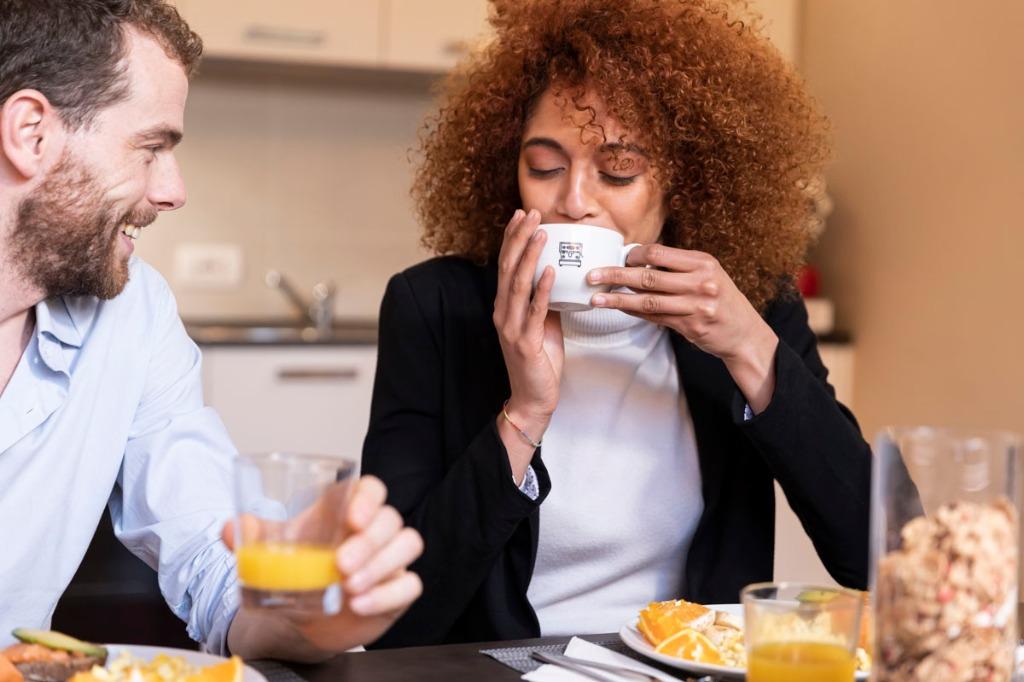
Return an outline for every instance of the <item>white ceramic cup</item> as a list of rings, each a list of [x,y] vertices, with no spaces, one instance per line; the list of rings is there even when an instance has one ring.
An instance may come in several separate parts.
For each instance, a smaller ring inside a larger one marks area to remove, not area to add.
[[[591,299],[594,294],[609,291],[612,285],[590,285],[585,278],[592,269],[613,266],[625,266],[627,253],[639,244],[625,245],[623,236],[618,232],[610,229],[584,224],[543,224],[538,227],[547,233],[547,239],[537,265],[533,280],[535,288],[546,268],[550,264],[556,273],[548,308],[557,311],[575,311],[591,309]]]

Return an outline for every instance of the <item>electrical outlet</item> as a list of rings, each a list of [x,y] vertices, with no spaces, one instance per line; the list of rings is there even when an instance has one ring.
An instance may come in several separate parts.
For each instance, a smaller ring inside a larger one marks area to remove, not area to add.
[[[176,282],[185,287],[200,289],[225,289],[238,287],[241,283],[243,272],[243,253],[240,246],[226,243],[212,244],[187,243],[176,246],[174,254],[174,277]]]

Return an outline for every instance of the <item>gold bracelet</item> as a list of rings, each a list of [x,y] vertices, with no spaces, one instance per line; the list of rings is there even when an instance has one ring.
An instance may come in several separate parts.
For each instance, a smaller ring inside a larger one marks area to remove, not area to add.
[[[542,444],[542,440],[534,440],[512,420],[507,412],[507,408],[508,400],[506,400],[502,408],[502,416],[518,433],[524,440],[526,442],[535,448],[540,448]]]

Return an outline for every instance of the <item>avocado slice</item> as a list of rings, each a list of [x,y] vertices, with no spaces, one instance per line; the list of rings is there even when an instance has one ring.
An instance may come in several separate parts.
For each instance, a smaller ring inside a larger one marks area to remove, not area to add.
[[[62,633],[54,631],[49,631],[27,628],[17,628],[12,631],[13,636],[24,643],[37,644],[53,649],[63,650],[71,652],[79,652],[88,656],[100,658],[105,660],[107,656],[107,649],[101,646],[82,641]]]

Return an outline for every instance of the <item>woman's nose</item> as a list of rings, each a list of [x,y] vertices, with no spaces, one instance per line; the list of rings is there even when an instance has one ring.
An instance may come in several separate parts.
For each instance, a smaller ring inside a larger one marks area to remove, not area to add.
[[[560,212],[572,221],[577,221],[596,216],[598,212],[597,202],[592,185],[592,181],[583,169],[573,169],[565,176],[566,180],[562,191]]]

